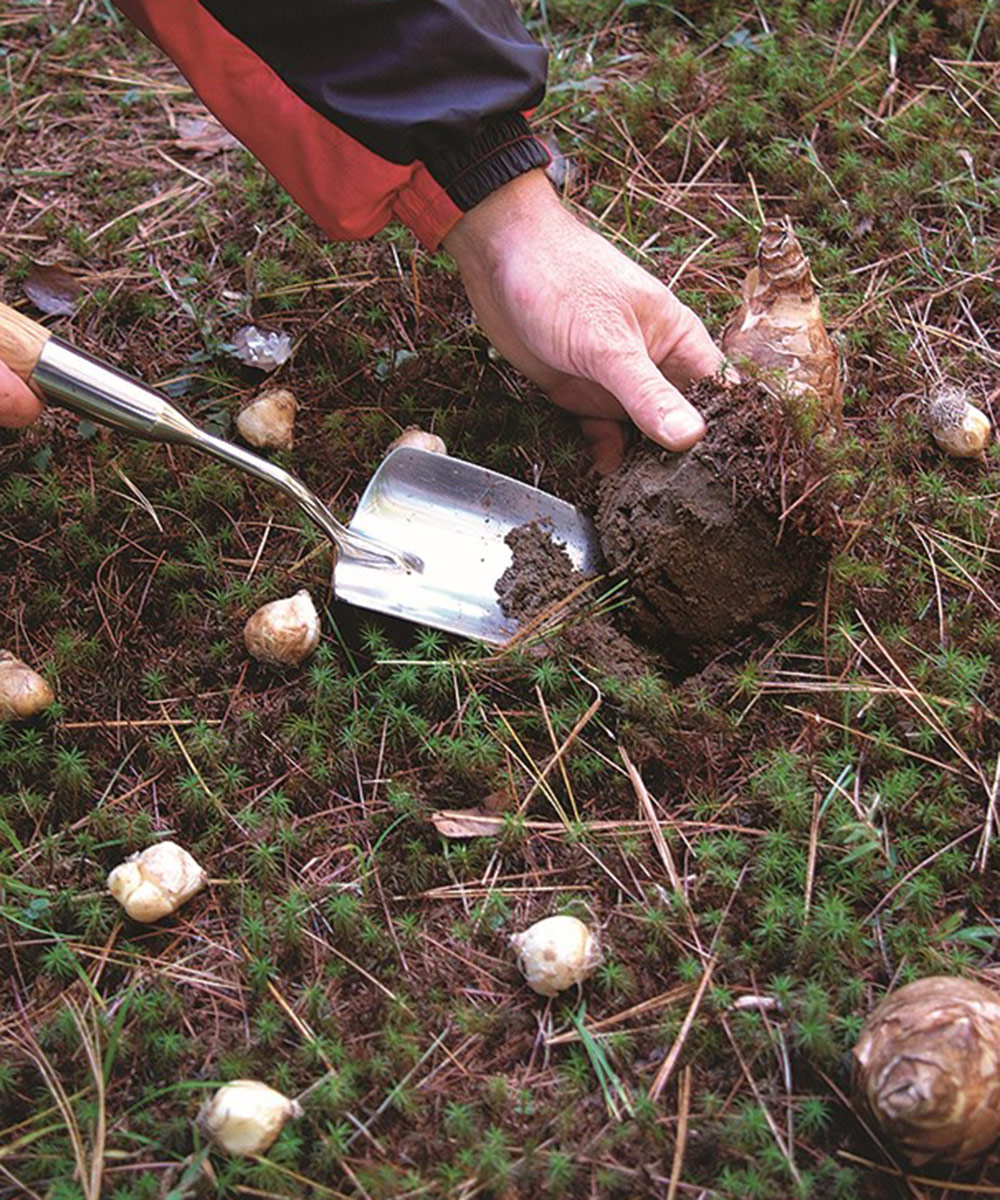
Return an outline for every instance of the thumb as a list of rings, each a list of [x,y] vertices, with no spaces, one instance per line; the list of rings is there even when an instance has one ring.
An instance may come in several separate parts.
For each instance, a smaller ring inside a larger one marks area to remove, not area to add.
[[[599,381],[613,394],[640,430],[652,440],[673,451],[687,450],[704,436],[706,425],[700,414],[663,375],[644,351],[640,353],[619,355],[607,361]]]
[[[35,420],[42,410],[42,405],[37,397],[6,364],[0,361],[0,426],[15,427],[24,426]]]

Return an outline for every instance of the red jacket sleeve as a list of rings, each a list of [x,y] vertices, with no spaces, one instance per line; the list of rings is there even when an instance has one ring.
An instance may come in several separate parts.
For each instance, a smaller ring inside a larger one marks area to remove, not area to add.
[[[544,92],[546,55],[517,19],[507,0],[242,0],[117,0],[118,6],[173,59],[205,103],[331,237],[341,239],[368,237],[395,218],[407,224],[426,245],[434,248],[458,218],[501,184],[550,160],[547,149],[531,132],[523,113],[538,104]]]

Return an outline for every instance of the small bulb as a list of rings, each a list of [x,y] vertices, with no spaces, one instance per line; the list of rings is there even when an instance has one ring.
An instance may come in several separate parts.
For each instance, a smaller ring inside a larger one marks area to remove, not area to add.
[[[447,449],[446,444],[440,436],[415,427],[409,427],[389,445],[389,452],[398,448],[407,446],[447,456]]]
[[[274,601],[264,605],[249,618],[244,629],[244,639],[247,650],[254,658],[273,666],[298,666],[315,650],[320,638],[320,625],[319,618],[309,592],[303,588],[290,598]]]
[[[512,936],[509,943],[518,955],[518,964],[529,986],[535,991],[546,996],[552,996],[582,982],[592,974],[602,960],[602,952],[597,938],[583,921],[568,915],[556,915],[536,922],[523,932]]]
[[[221,1087],[202,1108],[197,1121],[206,1135],[224,1152],[237,1156],[252,1156],[264,1153],[278,1137],[286,1121],[302,1115],[301,1105],[265,1084],[254,1080],[235,1080]]]
[[[173,841],[164,841],[137,853],[112,870],[107,879],[107,888],[134,921],[151,923],[171,914],[202,888],[207,881],[207,873],[187,851]]]
[[[926,422],[938,446],[951,456],[963,458],[983,458],[991,439],[991,427],[989,419],[985,413],[966,399],[965,395],[959,388],[945,388],[926,400],[923,407]]]
[[[286,389],[275,389],[265,392],[245,406],[238,414],[236,422],[239,433],[249,444],[262,449],[292,449],[294,425],[298,404],[292,392]]]
[[[44,678],[8,651],[0,651],[0,720],[23,720],[36,715],[54,702],[54,693]]]

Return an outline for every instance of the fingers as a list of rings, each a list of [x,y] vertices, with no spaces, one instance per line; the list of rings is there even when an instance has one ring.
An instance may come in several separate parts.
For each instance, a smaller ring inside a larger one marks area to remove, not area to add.
[[[0,361],[0,425],[13,428],[25,426],[35,420],[42,412],[42,404],[34,394],[4,363]]]
[[[639,429],[652,440],[673,451],[687,450],[704,436],[706,425],[700,414],[662,373],[644,352],[619,355],[605,360],[602,383],[617,399]]]
[[[683,387],[703,377],[717,374],[722,364],[724,356],[711,337],[702,321],[690,308],[677,301],[677,311],[671,324],[673,337],[664,354],[660,357],[659,366],[668,379],[677,387]]]
[[[620,420],[582,417],[579,422],[581,433],[588,446],[595,470],[602,475],[608,475],[620,467],[624,459],[626,444],[625,428]]]

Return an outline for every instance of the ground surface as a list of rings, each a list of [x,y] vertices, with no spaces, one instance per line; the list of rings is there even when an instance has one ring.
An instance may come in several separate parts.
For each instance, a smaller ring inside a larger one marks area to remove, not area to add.
[[[1000,1195],[1000,1170],[989,1164],[949,1184],[928,1170],[904,1178],[846,1106],[846,1056],[869,1009],[893,983],[941,970],[997,981],[1000,564],[997,450],[985,464],[944,461],[916,422],[915,401],[939,374],[959,383],[998,417],[998,9],[957,1],[630,4],[553,0],[526,13],[552,48],[552,89],[536,121],[564,150],[566,201],[683,294],[717,333],[733,306],[762,215],[792,214],[849,365],[837,549],[827,574],[785,624],[744,639],[692,679],[667,670],[611,676],[577,654],[495,653],[351,612],[330,601],[330,552],[275,495],[189,453],[139,446],[58,413],[24,434],[0,434],[0,643],[44,670],[59,706],[36,725],[0,727],[0,888],[4,1001],[0,1024],[0,1195],[41,1197],[156,1196],[927,1198]],[[72,315],[44,317],[55,331],[165,387],[191,412],[221,431],[262,380],[231,357],[231,337],[248,319],[291,335],[295,354],[276,376],[303,400],[293,466],[345,516],[400,425],[432,425],[457,453],[575,499],[591,494],[575,430],[486,351],[448,263],[395,230],[364,246],[331,246],[240,149],[213,147],[183,81],[103,3],[8,4],[0,15],[0,258],[3,298],[33,314],[74,292]],[[304,1099],[305,1114],[260,1162],[206,1158],[190,1122],[213,1084],[250,1075]],[[507,937],[553,911],[575,912],[602,928],[607,959],[583,991],[547,1005],[519,981]],[[126,855],[171,834],[207,866],[212,883],[173,920],[149,929],[126,922],[102,882]],[[325,640],[306,668],[282,676],[246,660],[239,631],[254,605],[305,585],[322,608]],[[493,836],[447,838],[439,809],[488,808]],[[76,277],[51,279],[32,266],[56,262]]]

